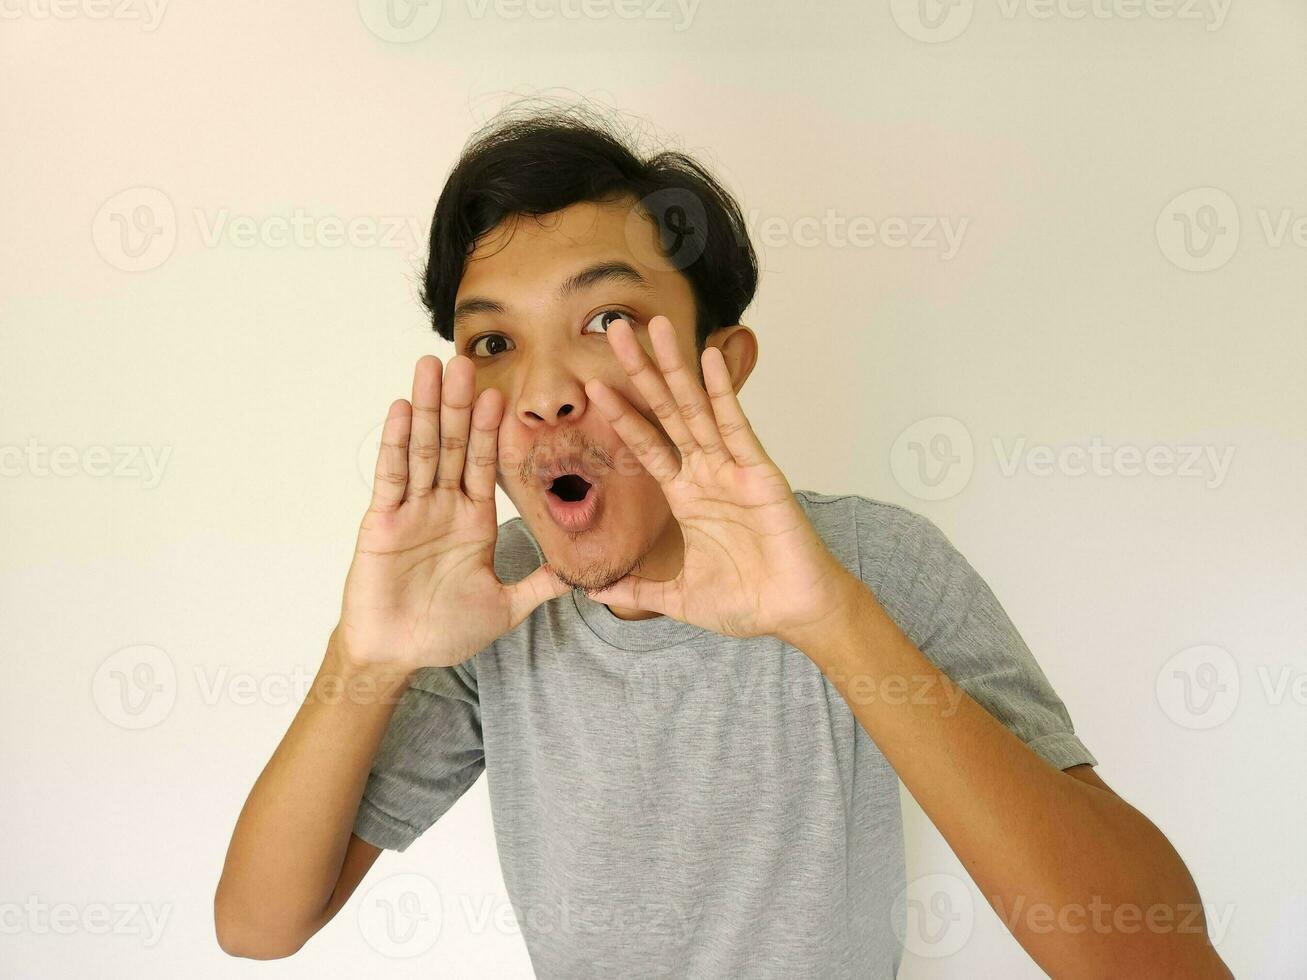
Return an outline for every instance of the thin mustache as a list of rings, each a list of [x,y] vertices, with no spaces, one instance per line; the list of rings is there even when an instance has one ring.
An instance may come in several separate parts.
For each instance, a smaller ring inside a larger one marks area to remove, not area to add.
[[[545,457],[551,461],[561,459],[576,459],[581,468],[580,472],[583,476],[592,475],[604,470],[612,469],[614,464],[611,455],[601,447],[585,443],[578,436],[570,441],[578,443],[580,448],[569,448],[563,451],[554,451]],[[538,462],[542,447],[536,445],[518,468],[519,478],[524,485],[534,486],[539,472],[542,468]]]

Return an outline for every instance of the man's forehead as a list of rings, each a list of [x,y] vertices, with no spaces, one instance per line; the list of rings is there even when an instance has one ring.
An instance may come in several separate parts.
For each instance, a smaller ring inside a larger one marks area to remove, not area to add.
[[[577,254],[618,249],[632,250],[627,237],[642,224],[648,225],[648,235],[655,235],[652,222],[645,219],[632,222],[633,202],[622,201],[610,203],[581,202],[545,215],[512,215],[484,236],[470,255],[467,273],[475,265],[511,264],[532,254],[551,255],[559,253]]]
[[[623,201],[614,203],[582,202],[544,216],[517,215],[507,220],[480,241],[466,263],[456,296],[456,303],[468,296],[508,292],[519,289],[550,290],[579,270],[598,261],[624,262],[655,287],[677,287],[667,279],[679,275],[657,250],[657,228],[652,220],[634,208],[634,202]]]

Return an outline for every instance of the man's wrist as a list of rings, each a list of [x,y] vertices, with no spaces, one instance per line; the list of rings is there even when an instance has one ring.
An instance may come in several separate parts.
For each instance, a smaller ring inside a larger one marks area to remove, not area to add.
[[[388,702],[402,694],[410,684],[418,668],[393,662],[379,663],[357,657],[349,647],[338,625],[329,638],[327,648],[315,687],[332,696],[342,694],[355,703],[369,702],[379,697],[385,697]]]
[[[828,602],[822,610],[816,611],[802,623],[785,627],[776,634],[779,639],[809,655],[835,637],[857,629],[857,623],[862,619],[865,603],[877,601],[869,588],[856,576],[842,566],[833,578]]]

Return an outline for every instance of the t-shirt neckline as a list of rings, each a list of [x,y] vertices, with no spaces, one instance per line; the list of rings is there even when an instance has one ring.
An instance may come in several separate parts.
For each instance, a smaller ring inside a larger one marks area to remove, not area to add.
[[[604,604],[592,599],[579,589],[573,589],[571,595],[578,614],[596,635],[614,647],[633,652],[645,652],[663,649],[687,643],[707,633],[703,628],[663,615],[628,621],[617,616]]]

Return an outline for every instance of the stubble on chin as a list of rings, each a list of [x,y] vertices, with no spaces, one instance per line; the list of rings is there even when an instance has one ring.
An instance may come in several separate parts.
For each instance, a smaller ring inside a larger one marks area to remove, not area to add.
[[[551,563],[551,568],[556,576],[565,584],[574,589],[578,589],[588,595],[611,586],[629,574],[638,573],[644,564],[643,557],[638,557],[633,560],[622,564],[611,562],[590,562],[580,569],[570,569]]]

